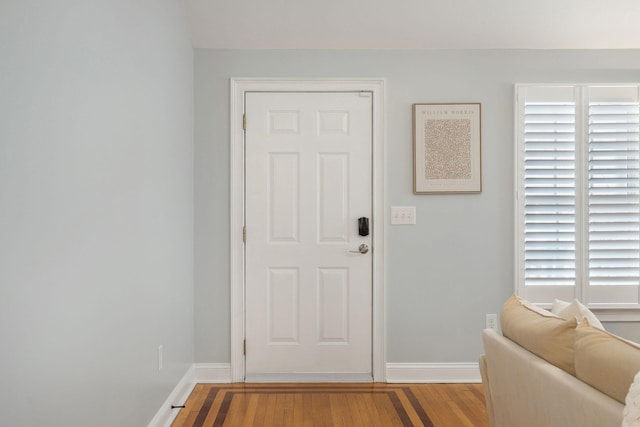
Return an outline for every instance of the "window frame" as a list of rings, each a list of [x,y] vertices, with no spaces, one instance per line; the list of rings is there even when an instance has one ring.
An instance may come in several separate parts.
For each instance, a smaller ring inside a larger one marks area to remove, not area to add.
[[[618,303],[594,303],[589,301],[590,291],[588,282],[580,279],[588,276],[589,248],[583,242],[588,233],[588,218],[589,210],[586,191],[589,177],[585,177],[589,155],[589,89],[595,87],[603,88],[610,87],[633,87],[640,92],[640,83],[594,83],[524,84],[515,84],[514,97],[514,139],[516,143],[514,153],[514,204],[515,222],[514,226],[515,270],[515,293],[529,299],[538,305],[547,309],[551,306],[550,295],[556,298],[570,301],[574,298],[585,302],[588,307],[595,312],[602,321],[629,322],[640,321],[640,285],[638,289],[637,303],[622,304]],[[525,96],[527,88],[534,88],[539,91],[549,88],[550,92],[563,88],[573,91],[573,99],[575,103],[575,160],[576,164],[575,175],[575,190],[576,276],[575,285],[555,286],[550,285],[525,287],[524,266],[524,206],[521,200],[524,180],[524,111],[526,99],[519,100]],[[536,303],[543,300],[548,301],[544,303]]]

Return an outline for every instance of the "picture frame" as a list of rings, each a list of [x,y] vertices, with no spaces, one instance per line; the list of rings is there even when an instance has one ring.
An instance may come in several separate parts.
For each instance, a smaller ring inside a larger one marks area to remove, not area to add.
[[[461,194],[480,193],[482,189],[481,150],[481,103],[425,103],[423,104],[413,104],[413,126],[414,194]]]

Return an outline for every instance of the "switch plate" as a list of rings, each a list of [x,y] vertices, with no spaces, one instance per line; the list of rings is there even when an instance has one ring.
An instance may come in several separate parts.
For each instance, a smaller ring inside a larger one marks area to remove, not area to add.
[[[391,209],[391,224],[404,225],[411,225],[416,224],[416,206],[392,206]]]

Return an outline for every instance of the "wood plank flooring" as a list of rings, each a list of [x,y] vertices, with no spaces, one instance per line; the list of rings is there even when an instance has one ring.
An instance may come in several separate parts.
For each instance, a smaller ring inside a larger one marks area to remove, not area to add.
[[[481,384],[373,384],[369,383],[339,384],[308,384],[304,383],[290,384],[271,383],[245,384],[198,384],[174,421],[171,427],[276,426],[324,426],[366,426],[479,427],[489,426]]]

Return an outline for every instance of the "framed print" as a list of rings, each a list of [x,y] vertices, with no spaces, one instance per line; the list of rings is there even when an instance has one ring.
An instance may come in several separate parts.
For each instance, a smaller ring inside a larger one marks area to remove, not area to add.
[[[414,162],[414,194],[461,193],[481,193],[481,103],[460,104],[413,104]]]

